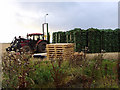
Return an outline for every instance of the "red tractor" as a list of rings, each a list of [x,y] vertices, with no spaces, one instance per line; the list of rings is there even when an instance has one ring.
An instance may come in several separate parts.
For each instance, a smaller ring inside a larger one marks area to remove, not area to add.
[[[11,41],[10,47],[6,48],[6,51],[18,51],[16,50],[20,51],[21,48],[25,50],[25,51],[29,51],[34,53],[35,52],[43,52],[41,53],[46,52],[46,44],[50,43],[49,42],[49,38],[48,27],[48,23],[44,23],[43,26],[43,34],[39,33],[37,33],[27,34],[27,39],[23,38],[22,39],[20,35],[19,38],[16,38],[16,36],[12,42]],[[44,39],[44,24],[46,24],[47,28],[47,40]]]

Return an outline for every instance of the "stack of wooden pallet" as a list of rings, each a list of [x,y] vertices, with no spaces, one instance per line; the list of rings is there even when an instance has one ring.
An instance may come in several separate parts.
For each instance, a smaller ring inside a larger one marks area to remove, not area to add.
[[[57,43],[55,44],[48,44],[46,45],[47,55],[47,60],[56,59],[62,58],[62,59],[66,60],[70,59],[71,55],[72,57],[74,53],[74,44],[72,43]]]

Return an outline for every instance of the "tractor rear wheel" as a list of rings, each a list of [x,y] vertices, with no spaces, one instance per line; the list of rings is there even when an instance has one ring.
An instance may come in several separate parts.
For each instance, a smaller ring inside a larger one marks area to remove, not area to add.
[[[36,51],[41,52],[43,53],[46,52],[46,46],[47,42],[43,41],[39,43],[38,46],[38,50]]]

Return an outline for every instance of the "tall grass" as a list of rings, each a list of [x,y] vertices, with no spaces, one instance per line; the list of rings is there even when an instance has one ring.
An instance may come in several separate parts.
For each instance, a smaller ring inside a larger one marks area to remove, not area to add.
[[[38,61],[31,60],[31,54],[28,52],[18,52],[14,53],[10,52],[6,52],[3,56],[2,58],[3,76],[2,87],[5,88],[118,88],[117,69],[116,64],[117,66],[117,61],[113,60],[105,60],[102,58],[103,54],[102,53],[98,54],[98,56],[93,59],[95,60],[87,60],[85,56],[80,54],[75,55],[68,61],[69,60],[66,61],[61,58],[60,58],[56,60],[44,61],[40,61],[40,59],[38,59]]]
[[[31,87],[32,83],[32,80],[29,76],[30,72],[33,72],[34,70],[34,64],[33,66],[31,62],[30,64],[30,60],[31,56],[30,53],[21,52],[21,53],[18,52],[14,53],[10,52],[6,52],[2,58],[2,63],[3,71],[2,69],[3,73],[3,82],[2,86],[5,88],[22,88]]]

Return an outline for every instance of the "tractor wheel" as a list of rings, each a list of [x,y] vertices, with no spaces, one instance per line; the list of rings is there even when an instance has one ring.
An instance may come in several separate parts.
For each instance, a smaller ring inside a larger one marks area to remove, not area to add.
[[[11,51],[9,46],[7,49],[6,47],[6,51]]]
[[[23,48],[22,46],[22,51],[25,52],[33,53],[33,52],[29,46],[24,46]]]
[[[41,52],[43,53],[46,52],[46,44],[48,43],[43,41],[39,43],[38,46],[38,50],[36,51]]]

